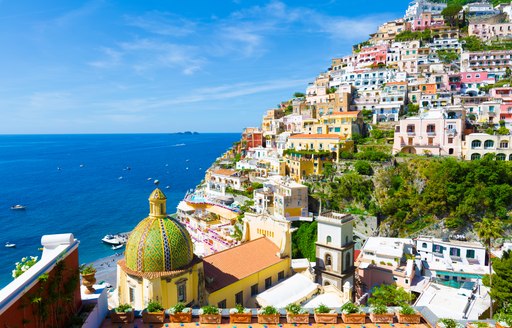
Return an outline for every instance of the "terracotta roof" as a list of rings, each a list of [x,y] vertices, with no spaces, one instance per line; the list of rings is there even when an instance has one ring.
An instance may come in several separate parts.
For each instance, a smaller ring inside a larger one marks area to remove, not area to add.
[[[223,175],[227,176],[231,176],[237,173],[237,171],[229,169],[218,169],[211,172],[214,174]]]
[[[385,84],[387,85],[407,85],[408,83],[404,81],[405,82],[389,82]]]
[[[290,135],[289,139],[341,139],[341,136],[334,134],[299,134],[291,136]]]
[[[284,258],[279,258],[278,254],[280,250],[271,240],[265,237],[262,237],[257,239],[243,244],[208,256],[203,258],[204,269],[207,280],[206,289],[211,293],[221,289],[237,281],[278,263],[285,260]],[[211,283],[207,282],[213,278]]]

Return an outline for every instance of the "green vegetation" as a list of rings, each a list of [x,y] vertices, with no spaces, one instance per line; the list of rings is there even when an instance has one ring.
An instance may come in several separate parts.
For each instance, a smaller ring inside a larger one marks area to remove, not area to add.
[[[385,162],[391,160],[391,155],[388,153],[371,149],[364,149],[366,150],[354,154],[354,158],[362,160],[364,160],[376,162]]]
[[[462,9],[462,5],[459,3],[449,3],[448,5],[441,13],[448,24],[453,27],[458,26],[460,26],[459,15],[459,13]]]
[[[509,327],[512,326],[512,305],[510,302],[507,307],[503,307],[499,309],[497,314],[493,317],[497,322],[501,322],[507,324]],[[512,263],[509,263],[509,268]],[[511,295],[508,297],[512,297],[512,293]]]
[[[300,228],[292,234],[292,258],[307,258],[311,261],[316,261],[316,252],[315,247],[317,232],[317,221],[311,222],[294,222],[292,226]]]
[[[131,305],[129,304],[122,304],[113,310],[116,312],[120,313],[124,313],[133,311],[133,309]]]
[[[389,285],[383,284],[379,286],[372,289],[371,296],[368,301],[370,305],[375,306],[379,305],[390,306],[400,306],[404,304],[408,304],[411,300],[411,295],[402,287],[397,287],[397,285]]]
[[[512,167],[508,161],[495,161],[492,156],[485,156],[479,161],[460,161],[450,158],[438,158],[434,159],[416,158],[389,168],[379,171],[375,179],[375,194],[379,208],[380,214],[387,218],[393,235],[406,235],[438,221],[444,219],[446,227],[454,229],[460,228],[466,225],[480,221],[484,216],[495,217],[502,220],[507,219],[507,213],[512,203]]]
[[[157,301],[150,301],[147,306],[146,310],[151,313],[152,312],[157,312],[164,311],[164,309],[162,305]]]
[[[360,313],[360,309],[358,306],[351,302],[348,302],[344,304],[340,309],[344,314],[351,314]]]
[[[301,92],[295,92],[293,95],[294,98],[300,98],[305,97],[305,94]]]
[[[486,43],[476,36],[468,36],[461,39],[463,42],[463,49],[470,51],[475,51],[498,50],[507,50],[512,48],[512,41],[499,41],[494,42]]]
[[[331,309],[325,305],[324,304],[320,304],[315,310],[315,313],[330,313],[331,311]]]
[[[431,0],[431,2],[438,3],[446,3],[449,5],[458,5],[462,6],[468,3],[473,2],[479,2],[476,0]],[[505,3],[511,3],[512,0],[493,0],[489,1],[491,2],[493,6],[497,6],[498,4]]]
[[[408,31],[408,30],[401,32],[395,36],[395,41],[399,42],[406,41],[418,40],[423,41],[427,41],[431,39],[432,35],[432,33],[430,29],[426,29],[423,31]]]
[[[386,305],[382,304],[377,304],[372,307],[372,313],[377,314],[384,314],[388,313],[388,309]]]
[[[300,150],[290,149],[286,149],[285,151],[284,149],[283,155],[297,155],[301,156],[310,155],[323,156],[327,156],[332,155],[332,152],[331,152],[327,150],[323,151],[307,150]]]
[[[293,107],[292,105],[288,105],[284,111],[284,115],[286,116],[292,114],[293,112]]]
[[[458,326],[457,322],[453,319],[445,318],[443,318],[439,320],[444,326],[446,328],[457,328]]]
[[[220,312],[218,307],[216,306],[211,305],[207,305],[200,308],[200,314],[211,315],[215,314],[219,314]]]
[[[407,304],[403,304],[401,307],[400,311],[399,309],[400,314],[407,315],[412,315],[416,313],[416,311],[411,306]]]
[[[444,63],[449,64],[459,60],[459,54],[454,51],[443,50],[439,50],[436,52],[439,59]]]
[[[287,305],[285,308],[288,313],[295,314],[301,314],[308,313],[299,305],[301,304],[294,303]]]
[[[373,169],[369,162],[367,161],[361,160],[359,160],[355,162],[354,167],[355,171],[360,174],[369,176],[373,175]]]
[[[95,273],[96,271],[92,264],[87,265],[83,264],[79,267],[79,270],[82,275],[86,275]]]
[[[373,116],[373,111],[371,110],[363,109],[362,111],[363,119],[366,121],[370,121],[371,123]]]
[[[258,311],[258,314],[267,315],[279,314],[276,308],[272,306],[266,306],[264,307]]]

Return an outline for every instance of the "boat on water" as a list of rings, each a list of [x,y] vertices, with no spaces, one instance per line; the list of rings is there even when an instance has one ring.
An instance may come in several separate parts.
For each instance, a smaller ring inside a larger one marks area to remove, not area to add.
[[[123,244],[123,242],[118,236],[114,235],[111,235],[109,234],[102,238],[102,242],[103,242],[110,245],[118,245]]]
[[[170,186],[168,185],[164,188],[169,189],[170,189]]]
[[[18,204],[19,205],[15,205],[11,206],[11,210],[25,210],[26,208],[25,206]]]
[[[152,179],[150,176],[148,179],[147,177],[147,181],[151,181]]]
[[[124,244],[120,244],[118,245],[112,245],[111,249],[112,248],[114,250],[116,250],[121,248],[125,245]]]
[[[118,179],[118,180],[122,180],[123,178],[123,176],[119,176]]]
[[[8,242],[6,242],[5,245],[6,248],[12,248],[16,247],[16,244]]]

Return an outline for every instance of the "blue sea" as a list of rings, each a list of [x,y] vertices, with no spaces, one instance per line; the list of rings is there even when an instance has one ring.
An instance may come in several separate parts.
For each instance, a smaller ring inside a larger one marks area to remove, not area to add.
[[[0,135],[0,288],[12,281],[11,272],[15,263],[25,256],[39,255],[40,239],[43,234],[65,233],[72,232],[80,242],[79,251],[81,263],[90,262],[101,257],[111,255],[115,252],[100,240],[105,234],[131,231],[139,221],[148,215],[148,196],[155,187],[154,180],[160,180],[159,187],[166,193],[168,200],[168,213],[174,213],[176,207],[187,191],[200,183],[207,168],[239,138],[239,134],[128,134],[124,135]],[[26,205],[26,210],[14,211],[9,208],[16,204]],[[6,242],[16,243],[17,248],[4,248]]]

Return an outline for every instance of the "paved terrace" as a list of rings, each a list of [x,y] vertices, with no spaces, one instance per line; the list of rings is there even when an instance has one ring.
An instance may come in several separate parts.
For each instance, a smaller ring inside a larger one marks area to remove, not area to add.
[[[229,324],[229,317],[222,317],[222,324],[199,324],[199,322],[185,323],[170,323],[169,318],[166,318],[166,322],[162,324],[144,324],[141,318],[137,318],[133,323],[129,324],[111,323],[110,319],[106,319],[101,326],[103,328],[127,328],[131,327],[144,328],[148,327],[157,328],[163,327],[182,328],[275,328],[355,328],[431,328],[424,320],[421,324],[401,324],[397,323],[389,324],[378,324],[370,323],[369,318],[367,318],[367,323],[363,324],[349,324],[345,323],[331,324],[324,324],[310,323],[315,320],[311,317],[309,324],[288,324],[285,317],[281,317],[281,323],[277,325],[273,324],[257,324],[257,317],[253,317],[253,323],[249,324]],[[193,318],[193,320],[198,320],[198,318]],[[340,317],[338,322],[342,321]]]

